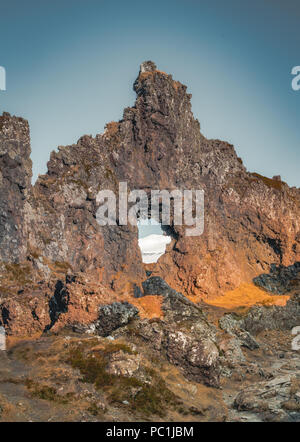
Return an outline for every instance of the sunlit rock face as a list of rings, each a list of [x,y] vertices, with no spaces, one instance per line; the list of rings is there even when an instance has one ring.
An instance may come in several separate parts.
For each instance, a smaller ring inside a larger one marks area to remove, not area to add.
[[[165,253],[166,249],[166,245],[171,242],[171,238],[167,236],[155,234],[150,235],[139,239],[139,246],[141,250],[143,263],[147,264],[150,263],[154,263]]]

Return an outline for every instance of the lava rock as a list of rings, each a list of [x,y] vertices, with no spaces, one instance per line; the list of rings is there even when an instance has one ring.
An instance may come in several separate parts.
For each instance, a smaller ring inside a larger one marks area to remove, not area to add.
[[[134,297],[136,298],[140,298],[144,296],[142,291],[138,285],[134,284],[133,291],[134,289]]]
[[[241,326],[246,330],[255,335],[264,330],[289,330],[300,324],[300,294],[294,294],[287,302],[286,306],[272,306],[268,307],[260,306],[256,306],[252,307],[247,315],[241,320]]]
[[[108,336],[113,331],[129,323],[132,319],[138,315],[138,309],[134,306],[127,302],[114,302],[114,303],[106,305],[100,307],[98,320],[96,321],[95,325],[97,333],[101,336]]]
[[[109,374],[117,376],[131,377],[135,375],[135,373],[139,370],[140,366],[141,357],[137,354],[129,354],[125,352],[121,350],[110,355],[108,364],[106,366],[106,370]]]
[[[269,274],[262,274],[253,279],[253,282],[258,286],[272,293],[279,294],[283,294],[295,289],[295,288],[300,287],[300,262],[296,262],[292,265],[288,266],[280,266],[272,265],[271,270]]]
[[[165,280],[158,276],[152,276],[142,283],[144,294],[145,295],[159,295],[166,296],[172,294],[176,294],[177,292],[168,285]]]
[[[219,323],[220,327],[232,336],[236,337],[239,341],[240,345],[252,350],[259,348],[259,344],[250,333],[243,328],[243,321],[234,314],[225,314],[221,319],[220,317]]]

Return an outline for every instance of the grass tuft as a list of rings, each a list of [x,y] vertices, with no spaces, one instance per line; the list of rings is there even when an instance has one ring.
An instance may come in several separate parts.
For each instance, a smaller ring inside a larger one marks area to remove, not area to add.
[[[119,376],[111,374],[106,371],[107,360],[107,356],[116,351],[122,350],[130,354],[134,354],[130,348],[123,344],[117,343],[110,343],[102,350],[89,354],[84,353],[83,348],[77,347],[70,350],[67,361],[73,368],[79,369],[82,376],[81,381],[94,384],[97,389],[103,391],[107,396],[107,400],[112,404],[124,406],[123,401],[130,402],[126,406],[133,411],[137,412],[146,417],[153,415],[161,417],[165,416],[166,405],[172,406],[176,406],[178,402],[177,397],[169,390],[161,377],[153,370],[143,368],[147,378],[147,383],[136,377],[131,377]]]

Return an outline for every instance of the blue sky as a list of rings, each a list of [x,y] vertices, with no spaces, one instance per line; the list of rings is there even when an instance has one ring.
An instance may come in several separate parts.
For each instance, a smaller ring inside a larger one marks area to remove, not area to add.
[[[161,70],[172,73],[174,78],[187,85],[192,97],[193,114],[199,119],[203,134],[210,138],[219,138],[233,143],[248,169],[271,177],[278,174],[291,185],[299,186],[300,110],[300,91],[296,92],[291,89],[291,68],[300,64],[300,0],[181,0],[124,1],[66,0],[38,1],[0,0],[0,65],[7,69],[7,90],[0,93],[0,112],[6,111],[30,120],[34,177],[45,172],[50,152],[60,145],[73,144],[81,135],[101,133],[106,122],[121,119],[124,107],[133,104],[135,97],[132,87],[142,61],[152,59]]]
[[[142,222],[138,222],[138,228],[139,238],[143,238],[151,234],[163,235],[164,233],[161,227],[160,223],[159,223],[153,219],[149,219],[146,223],[145,219],[142,224]]]

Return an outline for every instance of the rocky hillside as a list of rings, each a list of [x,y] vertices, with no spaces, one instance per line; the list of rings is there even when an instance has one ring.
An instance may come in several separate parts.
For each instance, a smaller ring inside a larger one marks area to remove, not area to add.
[[[139,316],[137,308],[125,302],[114,302],[100,308],[98,319],[86,326],[80,323],[67,326],[59,333],[46,333],[37,339],[17,341],[9,338],[7,352],[0,351],[0,421],[162,421],[300,421],[300,351],[293,348],[294,337],[289,329],[300,323],[300,296],[295,294],[284,307],[255,307],[245,314],[226,314],[220,309],[211,310],[204,306],[199,307],[171,288],[158,277],[152,277],[144,283],[144,299],[154,297],[153,293],[160,293],[163,318],[143,319]]]

